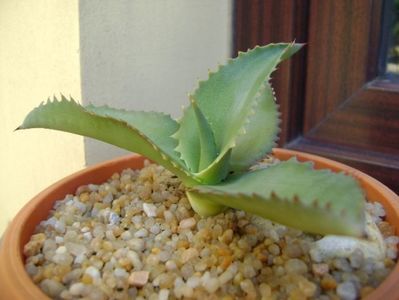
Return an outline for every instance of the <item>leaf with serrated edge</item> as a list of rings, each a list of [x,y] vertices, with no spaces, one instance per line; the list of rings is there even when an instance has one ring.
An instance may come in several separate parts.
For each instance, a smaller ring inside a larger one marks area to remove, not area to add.
[[[56,100],[42,104],[28,114],[22,124],[18,129],[39,128],[45,128],[59,130],[82,135],[100,140],[114,145],[127,150],[139,153],[160,164],[181,178],[184,183],[188,186],[196,185],[198,182],[191,173],[186,170],[179,161],[175,161],[167,152],[162,151],[156,143],[156,141],[152,141],[148,136],[137,128],[130,125],[125,121],[112,118],[108,116],[98,115],[93,112],[86,109],[72,100],[68,101],[64,96],[61,101]],[[166,121],[165,128],[172,129],[170,121]],[[162,145],[165,147],[168,143],[163,141]],[[144,129],[149,133],[149,127]],[[152,134],[152,139],[157,135]],[[159,118],[158,121],[166,119]]]
[[[205,117],[195,102],[194,98],[191,98],[191,105],[192,105],[197,125],[200,143],[200,154],[199,161],[197,169],[200,171],[209,166],[212,162],[217,156],[217,152],[212,130],[211,129],[209,124]]]
[[[255,162],[263,157],[267,153],[269,153],[276,144],[279,128],[280,121],[279,116],[278,107],[275,101],[273,91],[270,85],[266,85],[260,92],[259,102],[255,109],[254,114],[248,118],[248,123],[244,126],[245,132],[237,137],[236,145],[233,149],[230,164],[231,170],[236,171],[240,171],[245,170]]]
[[[195,186],[189,191],[198,199],[205,199],[219,204],[246,211],[285,225],[294,227],[311,233],[361,236],[364,232],[364,205],[365,201],[363,193],[355,179],[342,173],[333,173],[329,170],[314,170],[311,163],[299,163],[295,158],[288,161],[282,162],[276,165],[235,176],[218,185]]]
[[[199,87],[193,95],[200,109],[207,119],[213,131],[217,148],[219,155],[213,163],[215,167],[227,151],[236,145],[237,137],[245,131],[244,125],[248,123],[249,118],[253,114],[261,96],[260,90],[264,83],[268,81],[271,74],[282,59],[287,58],[300,49],[301,45],[295,44],[272,44],[264,47],[257,47],[245,53],[240,53],[236,59],[231,60],[214,73],[210,73],[208,80],[199,83]],[[199,164],[192,159],[199,156],[192,154],[200,151],[200,144],[198,132],[192,122],[192,107],[188,107],[184,112],[183,117],[180,121],[180,127],[174,136],[178,141],[177,151],[181,153],[182,158],[190,169],[195,172],[192,166]]]
[[[177,143],[175,139],[171,138],[171,135],[177,131],[179,124],[167,114],[156,112],[133,111],[111,108],[107,106],[95,106],[91,104],[85,107],[86,110],[100,116],[109,117],[126,122],[126,123],[142,132],[146,136],[164,152],[169,156],[179,165],[185,169],[185,163],[180,159],[179,155],[175,150]]]

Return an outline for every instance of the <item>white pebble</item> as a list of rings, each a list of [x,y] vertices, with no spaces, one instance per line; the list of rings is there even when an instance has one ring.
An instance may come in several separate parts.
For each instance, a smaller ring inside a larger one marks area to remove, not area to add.
[[[65,224],[63,221],[57,221],[54,225],[55,230],[59,233],[64,233],[66,229]]]
[[[177,288],[178,288],[184,285],[184,282],[182,278],[180,277],[176,277],[174,283],[174,287]]]
[[[168,260],[165,264],[166,269],[169,271],[171,271],[177,269],[177,267],[176,263],[172,260]]]
[[[91,229],[87,226],[83,226],[85,227],[81,228],[81,232],[83,233],[91,231],[89,230]]]
[[[87,206],[83,203],[78,200],[75,200],[73,206],[77,208],[82,214],[86,212]]]
[[[396,259],[397,255],[397,249],[395,248],[388,248],[386,251],[386,256],[391,259]]]
[[[54,217],[49,218],[46,222],[45,220],[43,223],[44,226],[48,226],[55,227],[55,224],[58,222],[56,218]]]
[[[97,226],[93,229],[93,233],[94,237],[96,237],[103,238],[105,234],[104,231],[104,230],[101,226]]]
[[[106,204],[110,204],[113,200],[113,196],[112,193],[108,193],[102,200],[102,202]]]
[[[181,268],[180,270],[181,274],[182,277],[186,280],[192,276],[194,272],[194,269],[192,265],[190,264],[184,264]]]
[[[61,246],[56,249],[56,254],[66,254],[67,252],[67,248],[65,246]]]
[[[179,227],[181,230],[193,228],[196,224],[196,220],[192,217],[191,218],[187,218],[180,221],[179,226]]]
[[[75,283],[70,286],[69,291],[73,296],[77,296],[82,295],[85,290],[85,285],[82,283]]]
[[[132,235],[131,235],[130,231],[126,231],[121,234],[121,238],[126,241],[127,240],[131,239]]]
[[[169,257],[170,258],[171,255],[172,254],[167,251],[161,251],[158,255],[158,257],[159,261],[164,262],[168,261]]]
[[[141,225],[142,223],[142,216],[140,215],[136,215],[132,217],[131,220],[135,225]]]
[[[250,279],[246,279],[242,281],[241,280],[240,285],[241,289],[247,294],[248,298],[253,299],[256,297],[255,287]]]
[[[199,286],[201,282],[200,283],[200,278],[196,276],[195,276],[188,278],[186,285],[192,288],[195,288]]]
[[[139,238],[133,238],[127,242],[128,246],[133,250],[140,252],[144,250],[145,246],[145,241]]]
[[[88,187],[90,190],[91,191],[95,192],[98,191],[98,185],[93,184],[89,184]]]
[[[54,280],[50,279],[45,279],[40,283],[40,287],[47,295],[55,298],[56,297],[65,289],[64,285]]]
[[[64,242],[64,238],[60,236],[56,236],[55,238],[55,242],[58,244],[60,244]]]
[[[194,292],[192,288],[186,285],[184,285],[174,289],[175,295],[178,298],[184,297],[182,298],[192,298]]]
[[[358,294],[355,286],[352,282],[348,281],[346,282],[344,282],[338,285],[336,290],[337,294],[341,299],[346,300],[353,300],[357,299]]]
[[[111,212],[109,216],[109,224],[114,225],[118,225],[120,221],[120,216],[114,212]]]
[[[156,206],[154,204],[144,203],[143,204],[143,209],[145,213],[148,217],[155,217],[157,215],[156,212]]]
[[[168,222],[172,221],[174,218],[174,216],[172,212],[168,210],[165,210],[163,214],[164,214],[165,221]]]
[[[138,238],[139,238],[147,237],[148,235],[148,233],[147,229],[143,228],[139,229],[139,230],[135,232],[134,236]]]
[[[284,265],[287,272],[288,273],[303,274],[307,272],[308,270],[306,263],[299,259],[293,258],[294,259],[290,259],[284,263],[286,264]]]
[[[81,228],[80,227],[80,222],[75,222],[72,224],[72,228],[73,227],[77,229]]]
[[[75,257],[74,262],[76,264],[82,264],[83,262],[86,258],[86,256],[82,254],[83,255],[79,255]]]
[[[142,263],[139,255],[134,251],[129,250],[126,255],[126,257],[130,260],[133,265],[135,270],[141,270],[143,265],[143,263]]]
[[[219,280],[216,278],[210,278],[203,282],[202,286],[206,289],[204,290],[208,291],[209,293],[213,293],[215,292],[219,289],[220,285]]]
[[[350,255],[349,259],[350,265],[352,268],[359,268],[363,265],[364,261],[364,257],[363,252],[359,249],[357,249]]]
[[[38,266],[37,268],[33,263],[29,263],[25,265],[25,269],[28,274],[32,277],[37,274],[38,270]]]
[[[182,263],[186,263],[190,260],[195,258],[199,256],[199,253],[197,249],[195,248],[188,248],[182,253],[181,257],[181,261]]]
[[[161,230],[159,224],[155,224],[151,226],[150,231],[152,233],[157,235],[160,231]]]
[[[158,300],[168,300],[169,296],[169,290],[167,289],[162,289],[159,291]]]
[[[66,253],[62,254],[55,254],[51,259],[54,263],[62,265],[69,265],[71,264],[73,260],[72,256]]]
[[[65,247],[72,255],[77,256],[81,255],[86,254],[88,250],[87,250],[86,246],[81,244],[69,242],[67,242],[66,244],[65,242]]]
[[[101,276],[100,271],[96,268],[92,266],[90,266],[85,270],[85,274],[86,274],[90,276],[94,279],[98,279],[102,277]]]
[[[245,278],[251,278],[255,277],[257,273],[256,272],[252,265],[245,264],[243,268],[243,270],[242,274],[243,274]]]
[[[124,278],[129,276],[129,275],[126,271],[125,269],[120,268],[116,268],[114,271],[114,275],[117,277]]]
[[[220,284],[223,285],[232,280],[237,271],[237,267],[234,263],[227,268],[225,272],[222,273],[219,277]]]
[[[93,237],[91,233],[92,232],[86,232],[83,234],[83,238],[88,241],[91,241]]]
[[[399,237],[397,236],[390,236],[386,238],[385,241],[388,245],[389,244],[395,245],[399,243]]]

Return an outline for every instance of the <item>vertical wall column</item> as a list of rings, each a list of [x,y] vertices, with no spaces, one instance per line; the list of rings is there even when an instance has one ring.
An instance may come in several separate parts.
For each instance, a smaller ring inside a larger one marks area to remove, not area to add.
[[[27,113],[51,95],[58,95],[62,92],[66,95],[72,95],[77,99],[81,98],[78,1],[26,0],[24,1],[0,1],[0,158],[0,236],[8,223],[22,206],[38,192],[57,180],[83,167],[85,163],[83,138],[54,131],[35,129],[18,132],[12,132],[20,124]]]
[[[215,69],[231,55],[232,5],[231,0],[215,1],[211,0],[195,1],[178,0],[170,1],[108,1],[86,0],[80,2],[80,34],[82,85],[82,98],[85,103],[106,104],[125,109],[162,111],[177,117],[181,115],[181,107],[189,103],[187,94],[196,88],[198,80],[207,78],[208,68]],[[123,150],[89,139],[85,139],[86,161],[90,164],[122,154]]]

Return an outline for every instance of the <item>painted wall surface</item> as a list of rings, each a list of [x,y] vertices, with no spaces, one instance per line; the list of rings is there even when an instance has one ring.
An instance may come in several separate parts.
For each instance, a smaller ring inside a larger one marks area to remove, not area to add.
[[[180,115],[181,106],[189,102],[187,94],[196,88],[198,79],[205,79],[209,68],[214,69],[231,54],[231,0],[215,1],[211,0],[193,1],[178,0],[162,1],[149,0],[145,1],[51,0],[0,1],[0,183],[0,235],[15,214],[30,198],[55,181],[87,165],[125,153],[114,147],[70,134],[40,129],[13,132],[30,110],[51,95],[62,93],[78,100],[83,98],[83,103],[107,104],[128,109],[165,111],[176,117]]]
[[[213,69],[231,55],[231,16],[232,6],[230,0],[216,1],[211,0],[191,1],[182,0],[164,1],[108,1],[86,0],[80,2],[80,36],[82,79],[82,93],[84,103],[107,104],[126,109],[163,111],[178,117],[181,113],[181,106],[188,103],[187,94],[195,89],[199,78],[205,79],[209,68]],[[125,153],[114,147],[85,138],[86,159],[89,164]]]
[[[80,75],[78,9],[77,1],[27,0],[23,1],[0,1],[0,142],[0,235],[6,225],[23,205],[38,192],[57,180],[83,167],[84,163],[83,138],[67,134],[37,129],[27,131],[13,132],[30,110],[51,95],[62,93],[74,95],[80,99]]]

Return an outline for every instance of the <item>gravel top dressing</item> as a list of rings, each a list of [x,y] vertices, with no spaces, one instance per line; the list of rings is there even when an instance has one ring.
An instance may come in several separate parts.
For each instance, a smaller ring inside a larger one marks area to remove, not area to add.
[[[214,217],[202,218],[191,209],[180,180],[162,167],[147,163],[142,170],[125,170],[120,174],[114,174],[105,184],[80,186],[74,195],[69,195],[56,203],[48,219],[41,222],[31,240],[25,245],[24,252],[27,257],[25,267],[32,280],[50,297],[56,299],[180,299],[185,298],[208,299],[359,299],[373,291],[389,273],[395,264],[397,253],[396,248],[399,238],[393,235],[393,230],[384,219],[385,212],[380,204],[367,203],[367,210],[383,235],[386,248],[385,257],[372,260],[359,248],[346,257],[324,257],[314,249],[315,242],[323,237],[308,234],[253,216],[241,211],[228,210]]]

